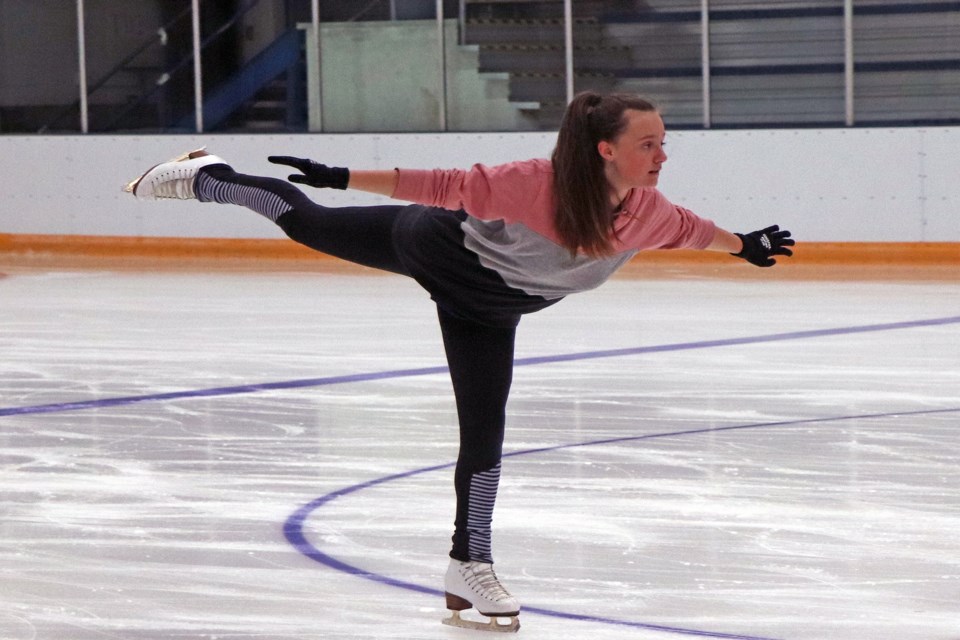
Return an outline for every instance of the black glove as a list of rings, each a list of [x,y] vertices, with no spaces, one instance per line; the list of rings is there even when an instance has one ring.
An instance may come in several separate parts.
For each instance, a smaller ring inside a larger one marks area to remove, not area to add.
[[[788,230],[780,231],[779,226],[776,225],[746,234],[735,233],[743,242],[743,248],[739,253],[731,254],[760,267],[769,267],[777,263],[772,257],[776,255],[793,256],[793,251],[787,247],[796,244]]]
[[[339,167],[330,167],[312,160],[287,156],[269,156],[268,159],[271,163],[293,167],[303,173],[289,175],[288,180],[294,183],[303,184],[318,188],[330,188],[346,190],[349,182],[349,169]]]

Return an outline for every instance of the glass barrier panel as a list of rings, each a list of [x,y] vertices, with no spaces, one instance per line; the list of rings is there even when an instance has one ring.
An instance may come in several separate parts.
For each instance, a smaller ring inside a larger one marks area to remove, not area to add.
[[[845,123],[844,28],[843,0],[825,0],[750,2],[739,0],[710,0],[711,111],[713,126],[724,127],[817,126],[841,126]]]
[[[638,94],[651,100],[659,106],[665,123],[669,128],[700,127],[704,124],[703,96],[701,0],[639,0],[633,1],[597,0],[593,2],[575,3],[579,7],[574,32],[575,38],[574,61],[576,72],[576,91],[626,92]],[[592,5],[594,9],[589,15],[583,11]]]
[[[118,3],[107,0],[84,0],[86,23],[86,55],[90,132],[140,131],[159,132],[168,130],[176,119],[193,115],[192,25],[190,0],[149,3]],[[183,128],[192,126],[192,119]]]
[[[202,3],[202,74],[204,113],[204,129],[210,131],[252,132],[284,132],[305,131],[307,122],[305,82],[304,34],[288,16],[288,8],[274,0],[237,0],[229,3]]]
[[[65,3],[60,0],[35,0],[31,2],[0,3],[0,133],[33,133],[43,130],[63,132],[77,132],[81,130],[80,118],[79,59],[78,47],[77,12],[73,2]]]
[[[854,3],[854,54],[855,70],[854,111],[856,124],[867,126],[954,124],[960,123],[960,8],[954,3],[930,3],[916,7],[893,6],[886,2],[860,0]]]
[[[564,0],[441,0],[319,0],[321,34],[313,36],[313,0],[220,0],[200,2],[202,118],[204,131],[275,132],[531,131],[557,129],[568,98],[568,63],[572,65],[572,90],[639,92],[658,103],[669,127],[843,126],[847,121],[847,99],[844,0],[573,0],[572,58],[568,60]],[[88,131],[185,132],[196,130],[192,0],[113,1],[83,0],[85,56],[80,64],[76,0],[0,1],[0,133],[81,132],[80,77],[85,76]],[[955,2],[889,2],[885,0],[853,1],[853,117],[857,125],[957,124],[960,119],[960,12]],[[703,33],[704,6],[708,6],[708,33]]]
[[[444,49],[456,46],[457,22],[455,13],[441,25],[437,18],[437,6],[434,0],[406,1],[394,0],[370,3],[351,12],[343,5],[337,9],[321,6],[319,36],[315,35],[312,21],[297,24],[306,41],[306,62],[307,130],[336,133],[441,131],[446,129],[446,75]]]
[[[523,1],[464,0],[464,17],[461,28],[460,40],[463,44],[455,60],[450,60],[450,67],[461,71],[466,77],[458,88],[456,97],[450,101],[452,130],[532,131],[557,129],[566,101],[564,3],[560,0]]]
[[[191,0],[166,0],[149,3],[119,3],[108,0],[85,0],[87,90],[90,132],[192,132],[197,128],[197,101],[194,56],[193,9]],[[303,34],[287,21],[286,7],[272,0],[223,0],[199,3],[200,15],[202,123],[204,131],[297,131],[306,129],[306,108],[304,88]],[[41,130],[54,131],[77,127],[79,104],[67,103],[60,112],[47,119]]]

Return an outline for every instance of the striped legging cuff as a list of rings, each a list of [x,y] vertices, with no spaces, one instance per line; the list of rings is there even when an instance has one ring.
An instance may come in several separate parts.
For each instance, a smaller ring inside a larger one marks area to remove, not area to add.
[[[210,175],[212,172],[202,170],[198,172],[194,189],[197,199],[202,202],[212,202],[241,205],[260,214],[274,222],[284,213],[294,208],[288,203],[278,194],[259,185],[256,178],[246,179],[243,183],[229,179],[222,172],[218,172],[221,176]],[[237,173],[231,171],[230,177],[240,177]]]
[[[492,518],[501,472],[501,463],[491,469],[473,475],[471,479],[469,497],[469,507],[467,527],[469,532],[469,551],[471,560],[486,562],[492,562]]]

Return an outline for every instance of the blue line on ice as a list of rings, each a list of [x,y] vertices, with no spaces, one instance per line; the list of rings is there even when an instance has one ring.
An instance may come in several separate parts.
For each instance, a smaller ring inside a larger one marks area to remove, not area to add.
[[[160,401],[237,395],[275,390],[285,390],[439,374],[447,372],[445,365],[336,376],[172,392],[16,407],[0,408],[0,416],[39,414],[96,409]],[[518,367],[565,362],[637,355],[785,341],[956,324],[960,324],[960,316],[899,322],[812,330],[723,339],[552,355],[517,359],[514,364]]]

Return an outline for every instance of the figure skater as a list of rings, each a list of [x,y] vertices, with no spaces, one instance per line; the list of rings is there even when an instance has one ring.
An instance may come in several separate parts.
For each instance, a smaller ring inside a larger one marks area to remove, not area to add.
[[[450,624],[499,631],[517,631],[521,604],[503,586],[493,571],[492,519],[500,476],[506,405],[512,380],[515,332],[521,316],[557,303],[566,295],[598,287],[639,251],[682,248],[724,252],[763,268],[775,265],[775,256],[792,256],[790,232],[774,226],[744,234],[731,233],[671,202],[655,188],[664,163],[664,124],[654,104],[634,94],[578,94],[565,111],[552,157],[461,169],[353,171],[291,156],[270,156],[269,161],[298,170],[287,181],[238,173],[222,159],[200,150],[152,168],[125,187],[140,200],[175,198],[240,205],[271,219],[294,241],[343,260],[415,278],[436,304],[459,420],[460,449],[455,471],[456,515],[445,588]],[[319,188],[357,189],[416,204],[329,208],[313,202],[291,182]],[[472,607],[491,620],[483,624],[462,619],[458,612]]]

